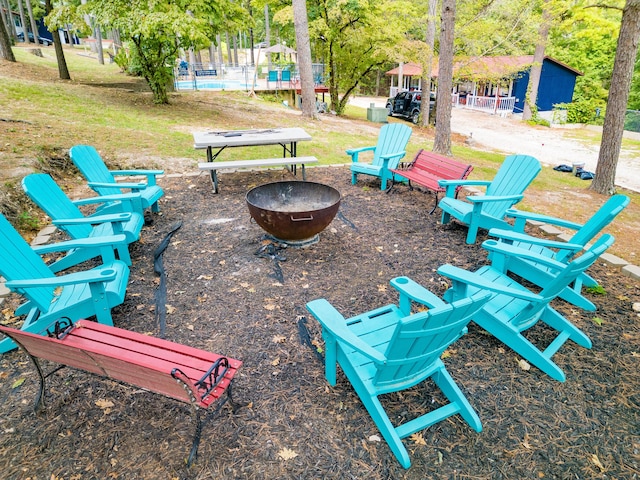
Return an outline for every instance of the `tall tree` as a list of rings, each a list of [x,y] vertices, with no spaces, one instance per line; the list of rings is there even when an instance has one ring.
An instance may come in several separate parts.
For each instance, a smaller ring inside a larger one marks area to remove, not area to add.
[[[58,30],[58,25],[50,19],[46,19],[52,23],[47,23],[48,27],[52,34],[56,56],[60,79],[65,80],[69,80],[71,79],[63,49],[62,44]],[[52,11],[52,7],[51,0],[45,0],[45,8],[47,15]]]
[[[530,120],[534,115],[534,111],[537,112],[536,107],[538,91],[543,63],[545,55],[545,51],[552,22],[552,18],[549,5],[551,0],[543,0],[543,7],[542,20],[539,29],[539,34],[534,53],[533,62],[530,72],[526,98],[523,111],[523,120]]]
[[[307,10],[306,5],[306,0],[292,0],[293,9],[294,23],[296,38],[296,46],[299,72],[301,85],[302,103],[302,114],[307,117],[314,118],[316,117],[315,93],[312,66],[311,51],[309,35]]]
[[[423,65],[421,82],[422,86],[422,96],[425,101],[421,101],[421,106],[422,126],[429,126],[432,68],[434,55],[435,41],[436,18],[437,0],[429,0],[426,28],[425,41],[425,61]]]
[[[604,123],[600,151],[594,179],[590,188],[598,193],[609,195],[615,194],[615,175],[622,142],[625,116],[629,94],[638,48],[638,43],[640,36],[640,0],[627,0],[623,12],[620,33],[618,39]]]
[[[38,29],[34,15],[31,0],[25,0],[26,5],[28,14],[30,21],[31,27],[33,34],[33,42],[38,46]],[[28,30],[24,24],[23,28],[25,37],[25,42],[29,42],[28,34]]]
[[[11,43],[4,20],[0,15],[0,58],[12,62],[16,62],[16,60],[11,47]]]
[[[453,81],[454,35],[456,0],[442,0],[439,59],[438,70],[438,80],[436,114],[436,129],[434,141],[433,151],[445,155],[451,155],[451,111],[452,107],[451,96]]]

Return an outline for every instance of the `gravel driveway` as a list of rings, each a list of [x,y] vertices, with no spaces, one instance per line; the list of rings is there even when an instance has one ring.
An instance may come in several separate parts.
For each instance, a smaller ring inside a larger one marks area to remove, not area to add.
[[[587,131],[598,127],[575,128],[571,127],[557,127],[551,128],[526,125],[517,116],[506,118],[455,107],[452,111],[452,132],[467,136],[471,145],[475,148],[500,151],[508,154],[515,153],[532,155],[545,164],[552,166],[584,161],[586,170],[595,172],[599,149],[599,134],[597,142],[592,141],[594,131]],[[637,152],[623,150],[620,156],[616,178],[616,185],[636,191],[640,191],[640,161],[637,157]],[[366,108],[375,103],[376,107],[385,107],[386,98],[378,97],[359,97],[349,100],[352,104]],[[639,138],[638,134],[631,134]]]

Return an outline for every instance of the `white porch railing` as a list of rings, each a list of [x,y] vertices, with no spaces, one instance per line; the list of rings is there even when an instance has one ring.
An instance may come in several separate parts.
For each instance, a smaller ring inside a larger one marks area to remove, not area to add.
[[[492,114],[497,114],[501,116],[506,116],[513,113],[516,99],[515,97],[504,97],[467,95],[464,104],[460,103],[459,98],[453,99],[454,105],[459,106]]]

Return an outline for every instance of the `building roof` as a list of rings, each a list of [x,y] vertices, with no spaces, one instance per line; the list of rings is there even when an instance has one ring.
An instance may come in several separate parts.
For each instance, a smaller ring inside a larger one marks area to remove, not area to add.
[[[526,55],[524,56],[504,56],[482,57],[458,57],[454,63],[454,75],[459,78],[476,79],[474,80],[483,79],[485,80],[511,77],[529,68],[533,62],[533,55]],[[414,63],[407,63],[402,65],[402,72],[403,76],[421,76],[422,72],[422,66]],[[545,60],[555,63],[568,70],[576,75],[582,75],[581,72],[559,61],[545,55]],[[384,74],[394,76],[399,75],[401,67],[397,67]],[[432,77],[438,77],[438,67],[436,58],[432,70]]]

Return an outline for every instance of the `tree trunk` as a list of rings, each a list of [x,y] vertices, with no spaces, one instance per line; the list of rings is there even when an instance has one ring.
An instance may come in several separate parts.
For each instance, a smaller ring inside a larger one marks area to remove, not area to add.
[[[425,39],[427,53],[424,66],[423,64],[421,83],[422,83],[422,93],[421,110],[422,120],[421,125],[426,128],[429,124],[431,88],[431,83],[433,56],[435,41],[435,20],[437,5],[437,0],[429,0],[428,14]]]
[[[26,25],[26,19],[24,11],[24,8],[22,0],[18,0],[18,8],[19,12],[20,20],[23,30],[23,34],[26,35],[27,30]],[[28,41],[25,36],[25,42]]]
[[[15,62],[16,60],[11,47],[11,43],[8,35],[6,26],[2,18],[0,18],[0,58],[8,61]]]
[[[436,116],[436,128],[433,151],[445,155],[451,155],[451,111],[452,107],[451,96],[453,81],[454,26],[455,22],[455,9],[456,5],[455,0],[443,0],[442,4],[439,59]]]
[[[611,195],[615,193],[615,179],[616,169],[621,147],[626,110],[638,47],[638,42],[640,35],[640,0],[627,0],[623,13],[611,81],[603,129],[600,151],[594,179],[590,188],[600,194]]]
[[[306,0],[293,0],[292,4],[293,10],[297,55],[300,79],[302,100],[302,113],[304,117],[314,118],[317,116],[316,109],[316,100],[312,66],[311,49],[309,36]]]
[[[102,43],[102,38],[101,27],[97,24],[95,19],[93,19],[94,25],[94,35],[96,40],[97,54],[98,62],[104,66],[104,55]]]
[[[542,67],[544,59],[546,46],[551,25],[552,19],[549,9],[549,4],[550,0],[543,0],[543,8],[542,21],[538,33],[538,41],[534,53],[533,63],[531,68],[529,82],[523,110],[523,120],[529,120],[537,114],[537,109],[536,105]]]
[[[51,32],[53,39],[60,79],[65,80],[71,80],[71,79],[63,49],[61,40],[57,30],[57,28],[53,27],[55,31]],[[45,0],[45,10],[48,15],[51,11],[52,7],[51,0]]]
[[[30,0],[25,0],[29,17],[30,19],[31,28],[33,32],[33,36],[34,36],[33,40],[37,47],[38,44],[38,28],[34,17],[32,8]],[[25,42],[29,44],[28,30],[24,24],[23,26]]]

